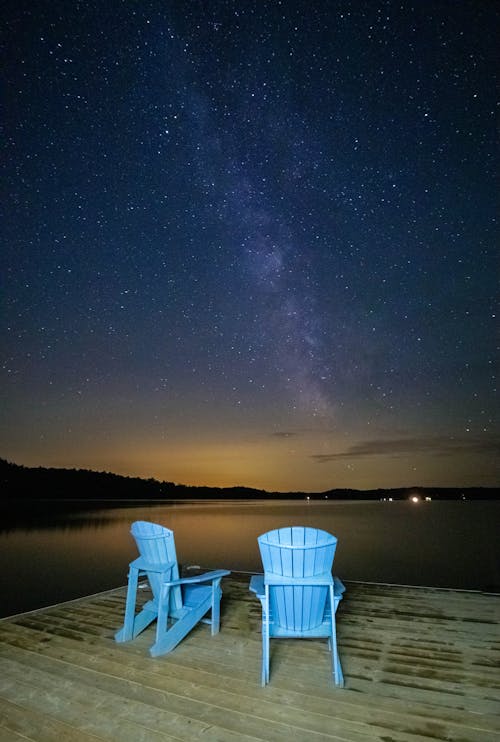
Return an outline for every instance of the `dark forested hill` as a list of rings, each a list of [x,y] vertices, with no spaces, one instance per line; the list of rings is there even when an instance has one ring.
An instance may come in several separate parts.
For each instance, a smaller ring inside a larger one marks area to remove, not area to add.
[[[143,499],[151,500],[160,499],[235,498],[250,498],[266,496],[264,492],[243,487],[229,488],[225,489],[180,485],[170,482],[161,482],[152,478],[147,479],[117,475],[112,473],[80,469],[29,467],[22,466],[0,459],[0,485],[3,498],[22,499],[110,499],[114,500]]]
[[[287,493],[270,492],[244,487],[217,488],[190,486],[164,481],[117,475],[112,473],[78,469],[26,467],[0,459],[0,488],[2,499],[13,501],[50,499],[63,500],[132,500],[229,499],[322,499],[378,500],[391,497],[395,500],[408,499],[412,494],[422,498],[443,499],[500,499],[499,488],[428,488],[416,487],[385,490],[380,489],[368,490],[334,489],[320,493],[291,492]]]

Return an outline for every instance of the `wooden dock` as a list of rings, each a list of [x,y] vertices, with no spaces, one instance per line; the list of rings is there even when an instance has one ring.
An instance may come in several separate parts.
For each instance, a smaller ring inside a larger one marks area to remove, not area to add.
[[[338,612],[338,641],[346,682],[345,689],[336,689],[331,678],[329,654],[324,640],[276,640],[272,642],[271,684],[260,688],[260,604],[248,591],[248,578],[237,574],[223,581],[222,632],[212,639],[207,626],[200,624],[172,654],[152,660],[147,649],[153,642],[154,628],[147,629],[134,643],[116,644],[112,637],[122,621],[125,590],[120,589],[0,621],[0,742],[95,742],[102,739],[123,742],[217,741],[314,742],[415,742],[419,740],[452,740],[463,742],[500,740],[500,596],[479,593],[346,582],[347,592]]]

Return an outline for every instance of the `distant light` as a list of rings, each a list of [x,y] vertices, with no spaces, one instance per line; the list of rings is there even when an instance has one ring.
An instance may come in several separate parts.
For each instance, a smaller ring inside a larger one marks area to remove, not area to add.
[[[432,498],[430,496],[426,496],[425,499],[425,501],[432,501]]]
[[[392,502],[394,500],[392,499],[394,498],[390,497],[388,498],[389,502]]]
[[[411,501],[414,503],[418,503],[420,500],[421,499],[417,496],[415,495],[411,497]]]

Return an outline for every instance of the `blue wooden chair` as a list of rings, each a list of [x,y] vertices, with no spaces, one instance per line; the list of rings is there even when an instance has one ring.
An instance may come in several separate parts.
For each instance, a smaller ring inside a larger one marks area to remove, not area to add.
[[[150,649],[150,654],[154,657],[171,651],[194,627],[200,621],[210,624],[212,636],[219,632],[220,620],[221,578],[231,573],[226,570],[219,570],[188,578],[179,578],[179,573],[173,532],[163,526],[143,521],[132,523],[131,532],[136,542],[140,556],[130,563],[128,581],[124,625],[115,635],[115,641],[122,642],[132,640],[155,619],[157,619],[156,640]],[[136,600],[139,576],[146,576],[153,596],[136,615]],[[203,618],[210,611],[210,618]]]
[[[337,538],[322,530],[305,527],[288,527],[271,531],[260,536],[258,542],[265,574],[252,576],[249,589],[257,594],[262,606],[262,668],[261,681],[263,686],[269,682],[269,660],[270,638],[306,638],[327,637],[332,655],[332,670],[335,684],[343,688],[344,682],[337,646],[335,613],[345,590],[344,584],[331,572],[337,542]]]

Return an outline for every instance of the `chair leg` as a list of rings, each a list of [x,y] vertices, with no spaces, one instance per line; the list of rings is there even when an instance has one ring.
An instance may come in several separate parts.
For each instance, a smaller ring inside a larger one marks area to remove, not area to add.
[[[131,641],[157,618],[157,608],[154,601],[148,601],[143,607],[140,612],[135,615],[138,579],[140,572],[137,568],[131,568],[130,571],[126,602],[124,625],[115,635],[115,641],[120,642]]]
[[[266,585],[265,592],[265,597],[262,603],[263,612],[262,619],[262,664],[261,683],[263,687],[269,682],[270,672],[270,647],[269,624],[269,589]]]
[[[211,623],[211,635],[213,636],[219,632],[220,628],[220,606],[221,596],[220,581],[215,581],[212,585]]]
[[[331,614],[331,641],[330,641],[332,653],[332,672],[336,686],[344,687],[344,682],[340,659],[338,652],[336,629],[335,610],[334,593],[333,586],[330,586],[329,591]]]
[[[158,624],[155,644],[150,647],[150,653],[152,657],[157,657],[173,650],[179,643],[196,625],[210,609],[210,601],[207,599],[194,609],[190,610],[183,616],[177,620],[168,629],[166,626],[166,620],[162,619]]]
[[[124,625],[115,635],[115,640],[118,642],[130,641],[133,637],[135,609],[139,571],[137,568],[130,567],[129,571],[127,593],[125,610]]]
[[[168,623],[170,603],[170,586],[161,585],[160,597],[158,607],[158,613],[156,631],[156,642],[158,642],[163,635],[168,631]]]
[[[263,634],[262,638],[263,642],[262,651],[262,662],[261,681],[261,685],[264,686],[269,683],[269,637],[267,632],[265,626],[263,626]]]

